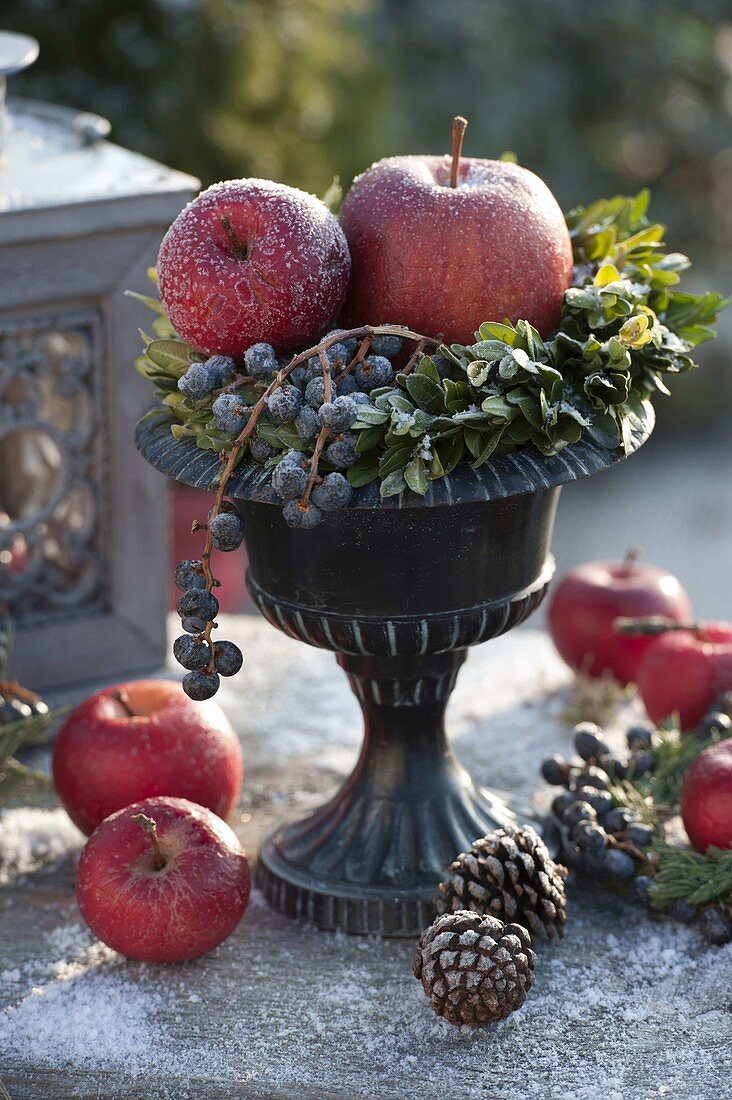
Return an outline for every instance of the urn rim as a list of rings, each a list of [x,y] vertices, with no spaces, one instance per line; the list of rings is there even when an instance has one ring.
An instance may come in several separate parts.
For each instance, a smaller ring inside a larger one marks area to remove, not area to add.
[[[395,497],[381,498],[377,481],[355,490],[350,508],[395,510],[445,506],[503,499],[541,491],[580,480],[618,464],[639,449],[649,438],[655,425],[655,418],[651,409],[644,430],[633,429],[627,453],[620,449],[610,450],[587,438],[567,447],[557,455],[545,456],[531,446],[514,453],[491,458],[477,470],[467,461],[461,461],[452,473],[430,483],[426,494],[422,497],[408,489]],[[153,467],[175,480],[194,488],[215,491],[222,466],[218,454],[198,448],[192,438],[175,439],[170,431],[172,418],[162,415],[142,420],[136,428],[135,441],[139,452]],[[271,471],[257,463],[244,460],[228,481],[227,494],[231,498],[281,506],[281,501],[271,486]]]

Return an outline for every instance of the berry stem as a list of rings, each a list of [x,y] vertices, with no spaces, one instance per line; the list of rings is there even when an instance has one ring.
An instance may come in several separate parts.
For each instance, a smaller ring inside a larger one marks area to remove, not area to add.
[[[149,838],[153,851],[154,859],[153,864],[154,870],[160,870],[166,865],[166,860],[160,848],[156,820],[142,813],[133,816],[132,820],[139,825]]]
[[[465,132],[468,124],[467,120],[462,116],[455,116],[452,123],[452,159],[450,181],[450,185],[453,189],[457,187],[460,159]]]
[[[121,690],[115,690],[112,694],[112,696],[122,707],[129,717],[135,717],[136,713],[131,706],[127,693]]]
[[[410,373],[418,359],[422,355],[424,348],[424,342],[420,340],[417,344],[413,353],[400,373],[406,374]]]
[[[613,623],[613,632],[620,634],[632,636],[654,636],[676,631],[698,632],[701,628],[701,624],[696,622],[679,622],[664,616],[651,616],[647,617],[633,618],[622,617],[615,619]]]

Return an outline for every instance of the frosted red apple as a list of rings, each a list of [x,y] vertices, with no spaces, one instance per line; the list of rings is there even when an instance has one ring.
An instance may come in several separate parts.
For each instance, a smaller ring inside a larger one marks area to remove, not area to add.
[[[481,322],[526,319],[545,335],[557,326],[564,294],[570,282],[574,254],[562,210],[546,184],[530,171],[508,162],[462,158],[459,162],[456,187],[451,187],[451,158],[446,156],[397,156],[377,162],[355,180],[344,201],[339,217],[351,252],[352,274],[342,320],[349,325],[397,322],[429,336],[442,335],[447,342],[471,343]]]
[[[110,814],[143,798],[164,794],[189,799],[227,818],[241,790],[243,771],[241,749],[236,735],[221,709],[214,703],[197,703],[187,698],[179,684],[161,680],[126,683],[99,691],[76,708],[67,718],[57,738],[53,754],[53,778],[57,793],[73,822],[88,835]]]
[[[673,631],[653,638],[638,668],[637,683],[639,693],[649,716],[656,724],[674,714],[678,714],[682,731],[697,727],[718,696],[732,689],[732,623],[701,623],[696,631]]]
[[[680,799],[682,816],[689,839],[696,849],[703,853],[711,845],[726,849],[732,848],[732,740],[729,739],[710,746],[697,756],[690,766],[684,778]]]
[[[233,831],[212,812],[183,799],[162,797],[141,801],[110,816],[96,829],[82,851],[77,872],[77,898],[82,915],[94,935],[110,947],[133,959],[156,963],[170,963],[195,958],[213,949],[232,933],[245,911],[251,889],[248,862]]]
[[[613,630],[617,618],[637,618],[660,616],[680,622],[689,621],[692,616],[691,603],[679,580],[666,570],[638,560],[630,555],[626,560],[589,562],[578,566],[565,576],[554,591],[549,604],[548,621],[551,636],[562,658],[574,669],[593,677],[608,673],[622,684],[635,682],[642,657],[655,639],[651,637],[624,635]]]
[[[333,320],[344,300],[350,269],[349,249],[337,220],[319,199],[302,191],[268,180],[244,179],[216,184],[203,192],[179,214],[162,241],[157,264],[159,295],[178,334],[202,352],[238,355],[257,342],[268,342],[280,353],[311,345]]]

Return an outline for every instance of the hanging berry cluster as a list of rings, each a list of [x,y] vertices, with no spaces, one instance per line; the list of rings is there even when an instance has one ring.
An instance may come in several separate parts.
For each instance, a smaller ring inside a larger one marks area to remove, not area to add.
[[[234,358],[218,355],[191,363],[178,379],[176,388],[186,401],[210,403],[216,431],[229,442],[220,450],[223,467],[213,505],[205,523],[194,522],[194,530],[205,532],[205,544],[200,558],[179,562],[174,578],[182,594],[176,606],[185,633],[176,639],[172,652],[185,670],[183,689],[194,700],[208,699],[218,691],[221,676],[236,675],[244,658],[234,642],[211,640],[219,605],[213,590],[220,586],[211,568],[212,551],[231,552],[241,545],[244,535],[243,521],[225,495],[228,482],[244,454],[272,469],[271,486],[283,502],[283,516],[289,527],[309,529],[322,522],[323,514],[348,507],[354,488],[344,474],[359,461],[358,437],[351,429],[366,407],[375,408],[372,395],[391,383],[396,372],[392,361],[401,355],[405,340],[415,346],[400,372],[406,376],[423,357],[425,346],[436,347],[437,342],[399,326],[381,326],[332,331],[320,343],[294,356],[287,364],[279,363],[272,346],[261,342],[245,351],[242,371]],[[281,429],[289,427],[302,449],[293,447],[282,453],[256,428],[269,425],[282,446]]]

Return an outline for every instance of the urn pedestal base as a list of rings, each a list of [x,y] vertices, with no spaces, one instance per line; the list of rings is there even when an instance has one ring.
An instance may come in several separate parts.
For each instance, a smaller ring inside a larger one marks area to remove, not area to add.
[[[365,646],[377,640],[369,632],[382,632],[392,640],[393,655],[373,655],[338,652],[337,659],[362,707],[366,732],[356,768],[334,798],[306,818],[281,826],[262,844],[256,881],[274,908],[324,929],[387,936],[417,936],[433,918],[436,887],[449,863],[478,837],[504,824],[533,821],[531,809],[511,807],[498,796],[478,787],[455,757],[446,738],[444,719],[446,706],[467,653],[466,644],[503,632],[525,617],[541,600],[553,571],[551,558],[534,587],[510,600],[445,616],[377,623],[349,622],[284,603],[263,592],[250,578],[250,588],[263,613],[286,632],[308,637],[330,637],[333,649],[358,635]],[[407,635],[428,650],[436,637],[457,645],[440,652],[398,653]]]

